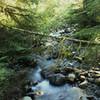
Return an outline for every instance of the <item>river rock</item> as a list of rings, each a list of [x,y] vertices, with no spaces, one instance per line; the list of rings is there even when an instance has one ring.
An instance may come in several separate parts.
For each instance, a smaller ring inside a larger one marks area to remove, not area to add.
[[[100,90],[96,90],[95,93],[96,96],[99,97],[100,97]]]
[[[96,71],[100,71],[100,68],[96,67],[97,68],[93,67],[92,69]]]
[[[31,92],[30,92],[26,94],[27,96],[31,97],[32,100],[34,100],[36,94],[33,92],[35,91]]]
[[[86,79],[85,81],[79,84],[79,86],[80,88],[85,89],[87,87],[88,83],[88,81]]]
[[[75,57],[74,58],[74,59],[81,63],[83,59],[83,58],[77,56]]]
[[[87,78],[85,76],[81,75],[80,77],[80,81],[83,81]]]
[[[48,78],[49,74],[50,75],[55,73],[53,71],[46,68],[47,69],[43,69],[41,72],[42,77],[44,78]]]
[[[74,68],[69,67],[65,67],[61,69],[67,74],[72,73],[74,72]]]
[[[56,73],[60,73],[60,69],[55,65],[56,66],[51,66],[47,68],[42,69],[41,73],[42,77],[48,79],[48,75],[49,76]]]
[[[88,78],[88,81],[92,83],[94,83],[94,78]]]
[[[96,100],[96,98],[92,95],[86,97],[88,98],[86,99],[91,100]]]
[[[75,74],[79,75],[79,74],[83,72],[79,69],[77,68],[74,68]]]
[[[26,96],[21,99],[23,100],[32,100],[31,97],[27,96]]]
[[[100,78],[96,78],[95,80],[95,84],[100,86]]]
[[[100,74],[93,74],[94,79],[95,78],[99,78],[100,76]]]
[[[88,73],[89,75],[88,71],[84,71],[84,70],[79,74],[86,77],[88,77]]]
[[[68,74],[68,78],[67,76],[69,82],[74,82],[75,81],[76,75],[73,73]]]
[[[53,85],[57,85],[58,86],[66,84],[65,83],[65,76],[59,73],[60,74],[55,74],[49,75],[48,80],[49,78],[50,83]]]

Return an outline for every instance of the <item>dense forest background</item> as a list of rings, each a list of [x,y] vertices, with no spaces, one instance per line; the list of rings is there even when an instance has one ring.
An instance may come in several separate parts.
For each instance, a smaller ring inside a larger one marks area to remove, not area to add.
[[[20,46],[23,41],[25,41],[29,42],[30,40],[27,41],[27,40],[22,37],[21,39],[21,37],[18,39],[16,38],[22,35],[19,33],[21,32],[16,29],[14,29],[15,28],[28,30],[45,34],[50,34],[50,32],[52,32],[60,28],[61,29],[68,26],[67,25],[67,24],[72,27],[75,26],[77,30],[76,34],[75,35],[77,38],[91,40],[93,41],[99,33],[99,25],[100,21],[99,14],[99,0],[91,1],[73,0],[75,1],[69,0],[71,1],[64,0],[56,1],[58,0],[49,1],[51,0],[35,1],[31,1],[33,0],[27,1],[19,0],[11,1],[7,0],[3,1],[1,0],[0,3],[0,12],[1,17],[0,18],[1,36],[1,41],[0,46],[2,50],[4,45],[8,48],[10,46],[16,47]],[[7,33],[2,31],[12,31],[5,34]],[[18,45],[17,41],[20,41]],[[28,37],[28,33],[26,33],[27,35]],[[12,30],[11,29],[11,28],[14,28]],[[23,44],[26,45],[26,44],[27,43]],[[18,36],[15,35],[17,34]],[[14,39],[15,37],[16,39]],[[2,44],[3,42],[3,46]],[[76,23],[76,26],[75,25]],[[4,29],[5,28],[7,29]],[[16,32],[13,32],[14,31]],[[10,39],[12,40],[9,40]],[[5,42],[5,45],[4,44]]]
[[[9,64],[15,60],[19,57],[23,55],[27,55],[32,53],[33,52],[40,53],[45,49],[40,46],[44,41],[43,42],[43,37],[44,37],[48,38],[50,34],[56,32],[60,30],[68,30],[63,32],[65,33],[64,34],[68,32],[69,31],[68,29],[70,26],[70,32],[72,32],[71,36],[67,35],[66,39],[69,39],[74,42],[78,42],[76,48],[74,48],[78,51],[79,55],[77,58],[83,65],[87,63],[88,68],[100,66],[100,0],[0,0],[0,91],[1,89],[0,93],[3,97],[4,88],[6,88],[10,85],[7,84],[10,84],[7,79],[10,79],[7,77],[9,77],[16,74],[16,71],[8,68]],[[63,39],[59,41],[62,49],[60,49],[63,54],[61,54],[65,57],[71,58],[72,56],[71,52],[70,52],[72,47],[76,45],[70,45],[67,47],[62,47],[63,44],[61,44],[62,42],[65,38],[61,37]],[[81,52],[81,48],[85,48],[83,52]]]

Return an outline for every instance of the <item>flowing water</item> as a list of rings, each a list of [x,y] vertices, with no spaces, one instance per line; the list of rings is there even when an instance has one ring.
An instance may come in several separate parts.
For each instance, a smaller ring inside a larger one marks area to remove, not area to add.
[[[72,87],[71,85],[67,84],[66,84],[62,86],[57,86],[59,87],[55,86],[52,86],[49,82],[48,80],[45,80],[41,77],[40,72],[43,67],[44,65],[44,67],[48,67],[52,65],[53,63],[54,65],[54,60],[47,60],[42,57],[38,58],[38,64],[37,68],[31,71],[29,75],[29,77],[32,81],[33,80],[40,82],[35,86],[32,86],[32,89],[35,91],[40,91],[40,94],[35,96],[35,100],[87,100],[86,97],[86,96],[83,92],[82,90],[77,87]]]

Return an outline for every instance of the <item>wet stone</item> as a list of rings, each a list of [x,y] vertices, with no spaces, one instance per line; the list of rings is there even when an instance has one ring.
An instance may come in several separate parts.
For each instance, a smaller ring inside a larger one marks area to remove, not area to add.
[[[21,99],[22,100],[32,100],[31,97],[27,96],[26,96]]]
[[[66,84],[65,83],[65,76],[61,74],[52,74],[51,76],[50,74],[48,78],[50,82],[52,85],[57,85],[58,86]]]
[[[87,96],[87,99],[90,100],[97,100],[92,94],[91,96]]]
[[[100,90],[96,90],[95,93],[96,96],[99,97],[100,97]]]
[[[86,79],[85,81],[79,84],[79,86],[80,88],[85,89],[87,87],[88,83],[88,81]]]
[[[85,76],[81,75],[80,77],[80,81],[82,81],[82,82],[87,78]]]
[[[95,84],[100,86],[100,78],[96,78],[95,80]]]
[[[67,76],[69,82],[74,82],[76,78],[76,75],[73,73],[68,74],[68,78]]]

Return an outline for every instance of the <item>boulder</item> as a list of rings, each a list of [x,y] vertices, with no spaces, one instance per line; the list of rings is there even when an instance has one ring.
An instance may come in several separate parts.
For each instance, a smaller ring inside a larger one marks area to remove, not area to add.
[[[55,74],[49,75],[48,80],[49,78],[49,82],[53,85],[57,85],[58,86],[66,84],[65,83],[65,76],[59,73],[60,74]]]
[[[42,69],[41,73],[42,77],[48,79],[48,75],[49,76],[56,73],[60,73],[60,68],[59,68],[56,66],[50,66],[50,67]]]

